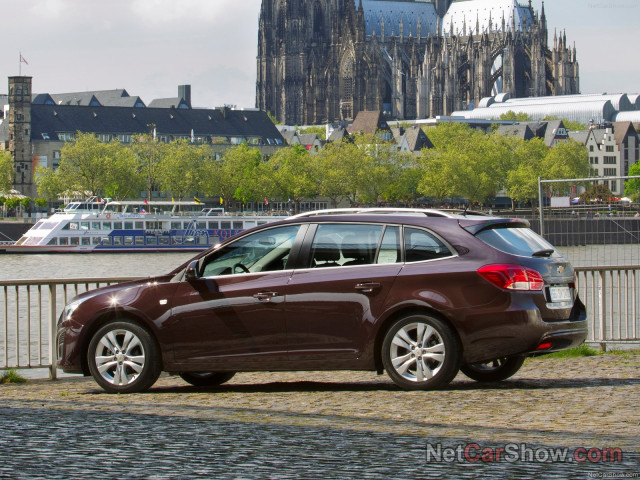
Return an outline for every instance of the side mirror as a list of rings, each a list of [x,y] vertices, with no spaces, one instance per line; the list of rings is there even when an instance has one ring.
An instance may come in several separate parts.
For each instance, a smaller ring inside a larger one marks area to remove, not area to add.
[[[193,260],[187,267],[185,271],[185,275],[184,277],[187,282],[192,282],[198,280],[200,277],[198,271],[199,262],[197,260]]]

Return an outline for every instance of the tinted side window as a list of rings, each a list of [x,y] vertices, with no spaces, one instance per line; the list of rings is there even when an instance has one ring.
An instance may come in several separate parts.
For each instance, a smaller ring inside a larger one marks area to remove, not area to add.
[[[201,276],[208,277],[218,275],[261,272],[285,269],[289,254],[300,226],[296,225],[289,225],[265,230],[243,237],[215,252],[206,258]]]
[[[383,226],[379,225],[349,224],[319,224],[312,245],[311,263],[310,267],[315,268],[335,266],[346,266],[372,264],[382,235]]]
[[[405,248],[406,262],[416,262],[447,257],[453,255],[448,248],[442,241],[432,234],[424,230],[412,228],[405,228]]]

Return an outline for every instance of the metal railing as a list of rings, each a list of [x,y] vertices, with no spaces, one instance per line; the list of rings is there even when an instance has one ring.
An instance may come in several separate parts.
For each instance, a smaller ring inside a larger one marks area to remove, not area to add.
[[[52,379],[57,378],[57,352],[55,342],[57,320],[64,306],[76,295],[99,287],[136,279],[135,276],[125,278],[85,278],[77,279],[0,281],[0,359],[0,369],[48,368]]]
[[[89,278],[54,280],[38,280],[0,281],[0,369],[16,368],[20,369],[47,368],[52,379],[56,379],[57,353],[55,342],[57,320],[63,308],[75,295],[98,287],[136,279],[141,277],[120,278]],[[576,267],[577,286],[581,298],[587,309],[589,325],[588,343],[599,344],[601,348],[624,345],[640,348],[640,266],[620,267]]]
[[[605,349],[609,346],[618,347],[622,345],[627,345],[640,348],[640,293],[639,289],[640,275],[640,265],[615,267],[576,267],[577,286],[581,299],[586,306],[589,324],[589,335],[586,342],[599,344],[601,348]]]

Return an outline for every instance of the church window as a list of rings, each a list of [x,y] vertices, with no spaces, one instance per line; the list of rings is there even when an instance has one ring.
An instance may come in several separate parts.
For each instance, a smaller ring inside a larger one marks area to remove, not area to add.
[[[322,8],[319,2],[314,3],[313,20],[313,32],[314,36],[321,35],[324,21],[323,17]]]

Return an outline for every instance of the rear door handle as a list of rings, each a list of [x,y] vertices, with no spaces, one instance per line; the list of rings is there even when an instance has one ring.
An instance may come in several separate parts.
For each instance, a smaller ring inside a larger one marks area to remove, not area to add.
[[[371,293],[375,290],[381,288],[381,284],[377,282],[364,282],[356,284],[355,289],[360,291],[364,293]]]
[[[277,292],[269,291],[265,291],[263,292],[259,292],[253,295],[253,297],[261,301],[269,301],[273,298],[279,295],[278,294]]]

